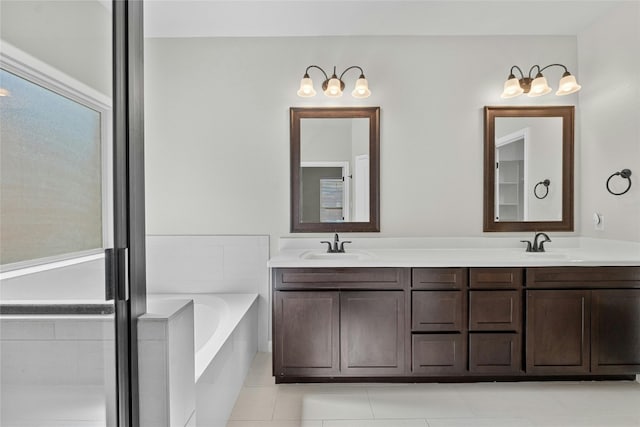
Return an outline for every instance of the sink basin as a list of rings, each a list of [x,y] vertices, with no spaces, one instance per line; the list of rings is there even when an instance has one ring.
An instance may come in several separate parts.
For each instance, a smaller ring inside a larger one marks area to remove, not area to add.
[[[300,258],[310,260],[364,260],[372,258],[370,254],[363,252],[356,251],[352,252],[338,253],[332,253],[317,251],[308,251],[300,255]]]
[[[546,259],[553,259],[562,260],[569,259],[568,255],[563,253],[543,252],[525,252],[525,256],[533,258]]]

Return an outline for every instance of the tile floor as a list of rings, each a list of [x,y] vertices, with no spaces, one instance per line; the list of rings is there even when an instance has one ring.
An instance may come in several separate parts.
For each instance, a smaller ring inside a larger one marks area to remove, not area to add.
[[[276,384],[271,374],[271,354],[258,353],[226,427],[544,427],[640,427],[640,382],[542,382],[452,384]]]

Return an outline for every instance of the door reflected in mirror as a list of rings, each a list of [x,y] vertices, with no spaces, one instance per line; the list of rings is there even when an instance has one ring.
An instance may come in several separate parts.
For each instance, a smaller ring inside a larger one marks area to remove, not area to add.
[[[509,107],[485,107],[484,194],[484,231],[573,231],[573,184],[574,106]]]
[[[300,120],[300,139],[301,159],[300,163],[301,181],[301,221],[308,223],[369,222],[369,120],[364,118],[332,118],[326,119],[306,118]]]
[[[346,107],[342,108],[291,108],[291,232],[364,232],[379,231],[379,107]]]

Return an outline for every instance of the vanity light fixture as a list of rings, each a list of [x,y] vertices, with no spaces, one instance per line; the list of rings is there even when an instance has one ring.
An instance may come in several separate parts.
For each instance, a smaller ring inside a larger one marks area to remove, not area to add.
[[[368,82],[364,75],[362,68],[358,66],[350,66],[341,73],[338,78],[335,65],[331,78],[327,74],[321,67],[315,65],[311,65],[306,68],[305,73],[301,81],[300,87],[296,94],[301,97],[313,97],[317,93],[313,87],[313,83],[308,73],[311,68],[317,68],[322,72],[325,78],[322,84],[322,88],[326,96],[331,97],[341,97],[344,89],[345,85],[342,79],[346,72],[352,69],[359,69],[360,75],[351,94],[356,98],[365,98],[370,97],[371,93],[368,87]]]
[[[567,69],[563,64],[551,64],[544,67],[538,65],[534,65],[530,68],[527,78],[517,65],[512,66],[507,80],[504,84],[504,89],[501,98],[512,98],[525,93],[530,97],[535,97],[547,94],[553,90],[548,85],[546,79],[541,72],[550,67],[558,66],[564,68],[564,73],[559,83],[559,87],[556,93],[557,96],[562,96],[574,93],[580,90],[581,86],[577,84],[575,77]],[[519,80],[514,74],[514,69],[518,70],[521,76]],[[534,79],[532,73],[537,68],[537,72]]]

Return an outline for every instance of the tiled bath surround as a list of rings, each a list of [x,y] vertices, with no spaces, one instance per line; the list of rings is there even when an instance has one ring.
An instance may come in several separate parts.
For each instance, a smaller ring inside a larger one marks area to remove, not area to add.
[[[147,292],[151,294],[162,293],[255,293],[259,294],[258,308],[259,312],[259,351],[268,351],[268,339],[270,327],[270,300],[267,262],[269,258],[269,236],[259,236],[245,235],[241,236],[195,235],[190,236],[176,235],[148,235],[147,240]]]

